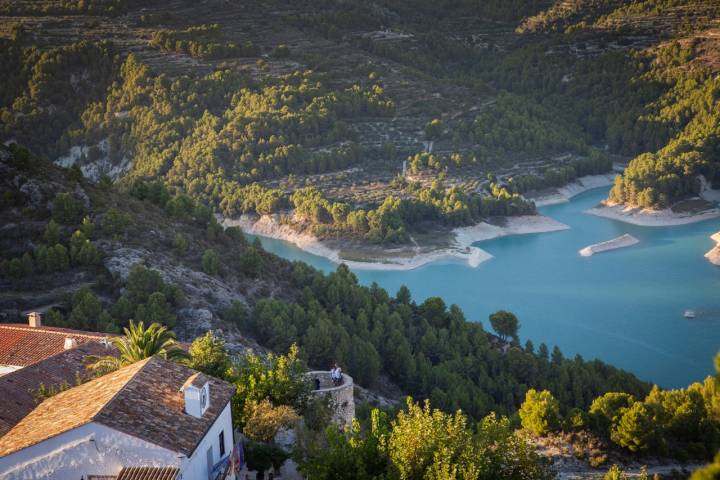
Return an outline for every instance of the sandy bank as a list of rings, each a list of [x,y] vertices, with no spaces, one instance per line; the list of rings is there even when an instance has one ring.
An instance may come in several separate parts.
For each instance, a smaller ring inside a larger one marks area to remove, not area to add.
[[[717,243],[713,248],[704,255],[708,260],[710,262],[715,265],[720,266],[720,231],[709,237]]]
[[[302,250],[315,255],[324,257],[336,263],[340,263],[339,256],[339,252],[328,247],[315,237],[309,234],[298,232],[288,225],[281,224],[279,220],[279,215],[264,215],[259,217],[252,215],[243,215],[238,218],[232,219],[222,218],[221,222],[225,227],[236,226],[240,227],[244,232],[251,234],[290,242]]]
[[[604,187],[612,185],[617,174],[614,172],[605,174],[584,176],[579,178],[563,187],[558,188],[555,193],[551,193],[534,198],[528,198],[534,200],[537,207],[540,207],[568,202],[573,197],[584,192],[595,188]]]
[[[650,227],[659,227],[683,225],[720,217],[720,209],[714,208],[698,213],[675,213],[671,209],[653,210],[629,207],[622,205],[602,205],[591,208],[585,211],[585,213],[620,221],[636,225]]]
[[[452,231],[454,238],[449,247],[443,248],[424,247],[420,245],[410,248],[396,249],[390,252],[386,250],[383,255],[375,255],[371,252],[362,255],[368,257],[361,260],[343,258],[339,249],[335,248],[309,234],[297,232],[288,225],[281,224],[278,215],[268,215],[260,217],[247,215],[234,219],[220,219],[223,226],[238,226],[247,233],[290,242],[302,250],[315,255],[323,257],[337,264],[344,263],[354,269],[377,270],[411,270],[435,261],[452,259],[465,261],[469,266],[474,268],[493,257],[483,249],[471,246],[475,242],[510,235],[541,233],[568,229],[568,226],[544,216],[529,216],[507,217],[504,226],[493,225],[483,222],[474,226],[458,228]]]
[[[625,234],[611,240],[610,240],[590,245],[579,250],[579,254],[582,256],[591,256],[596,253],[617,249],[630,246],[639,243],[639,240],[629,234]]]
[[[453,230],[456,243],[462,248],[469,246],[474,242],[493,239],[504,236],[525,234],[542,233],[565,230],[569,229],[570,227],[549,217],[538,215],[529,215],[525,216],[505,217],[505,224],[501,226],[490,224],[483,222],[473,226],[457,228]]]

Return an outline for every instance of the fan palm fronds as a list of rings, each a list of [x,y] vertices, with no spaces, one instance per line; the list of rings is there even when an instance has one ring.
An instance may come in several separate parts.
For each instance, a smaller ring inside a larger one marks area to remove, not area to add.
[[[159,323],[152,323],[147,329],[142,321],[136,323],[131,320],[128,327],[124,328],[124,336],[112,338],[111,343],[119,352],[118,356],[93,357],[88,368],[100,373],[105,373],[116,370],[122,367],[156,355],[169,360],[181,362],[189,358],[188,353],[179,346],[174,333]]]

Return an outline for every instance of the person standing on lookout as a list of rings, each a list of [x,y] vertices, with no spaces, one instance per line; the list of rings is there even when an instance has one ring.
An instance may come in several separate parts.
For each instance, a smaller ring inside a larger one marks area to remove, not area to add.
[[[331,368],[330,373],[331,380],[334,386],[336,383],[337,371],[338,367],[337,364],[333,364],[335,365]]]
[[[342,371],[340,367],[336,364],[335,365],[335,375],[334,384],[337,386],[342,384]]]

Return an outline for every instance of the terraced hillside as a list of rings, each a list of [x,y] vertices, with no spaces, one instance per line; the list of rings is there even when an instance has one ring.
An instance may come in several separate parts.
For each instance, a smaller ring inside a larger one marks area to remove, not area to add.
[[[4,93],[0,112],[4,139],[28,143],[32,137],[37,150],[64,165],[77,164],[96,179],[105,174],[129,184],[141,178],[160,178],[230,216],[292,211],[295,225],[321,237],[356,237],[376,243],[409,242],[409,233],[429,223],[440,229],[471,224],[489,216],[531,213],[534,207],[520,195],[562,185],[582,175],[608,172],[612,163],[665,148],[690,126],[696,109],[669,120],[661,105],[685,80],[705,85],[717,63],[717,3],[709,1],[584,2],[492,2],[480,5],[450,1],[440,5],[414,0],[399,2],[298,2],[208,1],[136,2],[36,2],[7,0],[1,4],[4,64],[17,66],[4,73],[3,83],[12,86]],[[666,206],[694,192],[693,178],[658,187],[656,177],[641,180],[616,195],[623,202]],[[689,171],[717,182],[717,163],[700,160]],[[695,146],[702,159],[718,132],[705,130],[709,143]],[[674,94],[689,98],[700,86]],[[319,195],[303,189],[317,186]]]

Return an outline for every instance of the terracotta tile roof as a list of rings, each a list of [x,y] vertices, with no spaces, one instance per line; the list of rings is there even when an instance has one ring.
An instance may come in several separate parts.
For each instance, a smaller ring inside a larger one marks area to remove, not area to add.
[[[86,367],[88,362],[86,357],[90,355],[102,356],[115,352],[112,347],[107,347],[98,342],[87,342],[73,349],[67,350],[32,365],[7,374],[0,377],[0,396],[4,401],[0,403],[0,438],[6,433],[37,406],[35,395],[41,383],[48,387],[57,386],[67,381],[70,385],[75,385],[77,374],[84,376],[88,374]]]
[[[0,438],[0,457],[30,446],[90,422],[118,393],[149,360],[149,358],[58,394],[45,400],[17,424],[4,436]]]
[[[156,357],[141,361],[56,395],[44,401],[5,435],[0,438],[0,457],[30,446],[90,422],[96,422],[176,452],[190,456],[229,401],[235,390],[234,386],[226,382],[210,377],[210,405],[201,419],[184,413],[184,397],[180,389],[195,371],[187,367]]]
[[[210,405],[201,419],[184,413],[184,395],[179,391],[188,378],[198,372],[187,367],[155,357],[142,370],[117,396],[112,403],[102,410],[96,420],[107,426],[144,439],[159,446],[190,456],[234,394],[235,388],[232,384],[208,376],[209,386]]]
[[[75,339],[78,345],[90,341],[96,341],[113,336],[108,334],[52,327],[32,327],[22,324],[0,324],[0,365],[11,365],[25,367],[62,352],[65,350],[65,339],[71,337]]]
[[[125,467],[120,472],[116,480],[176,480],[179,473],[179,468],[175,467]]]

